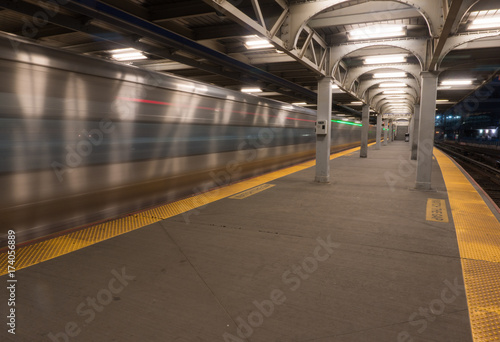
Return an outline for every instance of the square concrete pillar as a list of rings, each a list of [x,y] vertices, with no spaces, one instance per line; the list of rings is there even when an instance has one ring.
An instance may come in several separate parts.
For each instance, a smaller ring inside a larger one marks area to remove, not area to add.
[[[317,121],[326,121],[327,135],[317,135],[316,152],[316,170],[315,181],[319,183],[328,183],[330,179],[330,164],[331,128],[332,96],[332,89],[333,79],[329,77],[323,77],[318,83],[318,92]]]
[[[415,188],[419,190],[431,190],[432,161],[434,141],[436,104],[437,98],[437,87],[438,75],[433,72],[421,72],[422,82],[422,86],[420,106],[420,113],[418,139],[417,168],[416,183]]]
[[[377,120],[376,139],[376,145],[375,149],[378,150],[382,149],[381,148],[382,130],[382,116],[383,115],[379,114],[377,116]]]
[[[370,106],[368,105],[364,105],[362,111],[362,125],[361,140],[361,144],[360,157],[363,158],[367,158],[368,156],[368,146],[369,124],[369,120]]]

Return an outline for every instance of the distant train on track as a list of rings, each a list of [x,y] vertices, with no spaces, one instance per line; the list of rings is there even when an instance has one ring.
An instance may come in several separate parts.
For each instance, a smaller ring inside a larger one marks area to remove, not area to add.
[[[30,239],[53,231],[119,216],[164,202],[171,201],[208,189],[314,158],[315,154],[315,111],[143,69],[57,50],[0,35],[0,189],[0,235],[3,239],[8,229],[16,229],[21,240]],[[353,147],[360,144],[360,126],[333,123],[332,151]],[[370,139],[375,137],[371,128]]]

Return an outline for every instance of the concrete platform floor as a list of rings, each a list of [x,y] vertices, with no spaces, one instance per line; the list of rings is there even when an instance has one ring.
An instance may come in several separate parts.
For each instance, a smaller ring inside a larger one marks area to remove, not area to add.
[[[324,185],[314,183],[314,167],[271,182],[274,187],[240,200],[227,198],[208,205],[189,217],[189,223],[180,215],[46,262],[17,272],[17,299],[18,327],[16,336],[6,334],[5,327],[0,333],[0,341],[148,341],[183,342],[220,341],[273,342],[455,341],[472,341],[458,248],[453,223],[426,222],[427,198],[448,199],[438,164],[434,165],[433,182],[437,192],[409,191],[414,182],[415,163],[408,161],[408,143],[395,142],[379,151],[369,148],[369,159],[359,159],[359,152],[332,161],[332,184]]]

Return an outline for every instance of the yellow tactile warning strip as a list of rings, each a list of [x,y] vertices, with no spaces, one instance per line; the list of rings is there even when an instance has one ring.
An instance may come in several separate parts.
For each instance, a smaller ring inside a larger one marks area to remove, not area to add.
[[[439,199],[428,199],[426,211],[426,221],[442,222],[444,223],[449,222],[449,219],[446,206],[446,201]]]
[[[141,228],[176,215],[183,214],[185,220],[189,220],[189,212],[213,202],[237,194],[255,187],[314,166],[316,161],[312,160],[290,167],[227,186],[161,206],[146,210],[133,215],[99,224],[47,240],[33,243],[16,249],[16,258],[15,267],[16,271],[75,251],[110,238]],[[0,276],[7,274],[7,249],[0,253]],[[354,152],[360,149],[359,147],[330,155],[331,160]]]
[[[276,185],[270,184],[264,184],[259,186],[258,186],[240,193],[229,197],[231,199],[244,199],[261,192],[266,190],[275,186]]]
[[[440,166],[446,184],[459,247],[472,329],[474,342],[500,341],[500,223],[496,218],[482,198],[458,167],[454,164],[452,160],[439,150],[435,149],[434,153]]]

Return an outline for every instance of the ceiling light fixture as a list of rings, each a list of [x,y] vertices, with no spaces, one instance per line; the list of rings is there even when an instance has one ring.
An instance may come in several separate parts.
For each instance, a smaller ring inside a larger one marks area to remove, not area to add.
[[[376,79],[383,79],[398,78],[402,78],[407,77],[407,76],[406,72],[394,72],[390,73],[376,73],[372,76]]]
[[[441,85],[444,86],[457,86],[470,85],[472,84],[472,80],[464,79],[458,79],[454,80],[447,80],[442,82]]]
[[[399,54],[395,54],[393,55],[386,55],[367,57],[364,60],[364,64],[368,65],[385,64],[405,63],[407,59],[406,55]]]
[[[401,94],[408,94],[405,91],[401,90],[387,90],[383,92],[384,95],[388,95]]]
[[[242,88],[241,91],[245,93],[258,93],[262,92],[262,89],[258,88]]]
[[[126,49],[121,49],[111,50],[110,52],[112,56],[112,58],[118,61],[129,61],[147,59],[147,58],[141,51],[131,48],[124,48]]]
[[[252,38],[254,39],[247,40],[244,44],[247,49],[257,49],[272,48],[275,47],[271,44],[270,44],[268,40],[262,39]]]
[[[398,37],[405,36],[407,32],[406,27],[399,25],[371,25],[353,30],[347,33],[350,40],[362,40],[382,38]]]
[[[500,17],[499,10],[493,10],[494,14],[486,14],[481,16],[481,12],[477,12],[471,13],[471,17],[475,14],[479,16],[469,25],[468,30],[475,30],[486,29],[499,28],[500,26]],[[487,13],[491,11],[486,12]]]
[[[384,88],[402,88],[407,87],[407,84],[403,83],[381,83],[379,86],[379,87]]]

